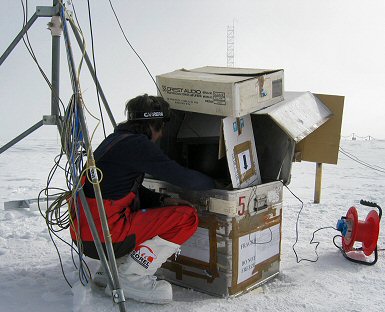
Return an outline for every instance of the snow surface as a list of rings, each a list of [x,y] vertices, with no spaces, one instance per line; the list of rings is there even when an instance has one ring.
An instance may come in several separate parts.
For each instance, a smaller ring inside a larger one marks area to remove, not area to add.
[[[276,278],[253,291],[237,298],[227,299],[212,297],[195,291],[174,286],[174,303],[164,306],[138,303],[130,300],[126,301],[127,311],[277,311],[385,311],[383,300],[385,292],[385,270],[384,251],[380,251],[377,264],[369,267],[348,262],[332,243],[332,238],[337,232],[331,229],[318,232],[315,237],[321,242],[318,249],[319,259],[317,263],[303,262],[297,264],[292,248],[295,238],[295,223],[301,204],[285,188],[284,196],[282,247],[282,257],[280,273]],[[56,311],[89,311],[98,312],[119,310],[110,299],[83,286],[78,281],[77,272],[72,263],[69,249],[62,242],[57,242],[67,277],[74,286],[71,290],[62,276],[57,254],[48,234],[44,221],[34,205],[29,209],[5,210],[0,203],[0,311]],[[337,220],[353,205],[357,206],[360,219],[364,219],[370,209],[359,204],[360,198],[376,202],[385,208],[385,174],[365,167],[340,154],[339,165],[324,165],[321,204],[313,204],[315,163],[293,163],[291,189],[305,204],[299,220],[299,240],[296,249],[300,257],[315,259],[314,246],[309,244],[313,231],[323,226],[335,226]],[[0,199],[1,203],[12,200],[36,198],[39,192],[45,185],[48,173],[53,164],[53,160],[59,149],[57,140],[50,141],[28,138],[0,155]],[[341,141],[342,148],[360,159],[377,166],[385,167],[385,141]],[[52,183],[57,186],[63,186],[63,178],[60,174]],[[384,248],[385,233],[381,231],[379,241],[379,248]],[[97,261],[87,261],[92,271],[96,269]],[[62,237],[69,239],[69,234],[65,233]]]

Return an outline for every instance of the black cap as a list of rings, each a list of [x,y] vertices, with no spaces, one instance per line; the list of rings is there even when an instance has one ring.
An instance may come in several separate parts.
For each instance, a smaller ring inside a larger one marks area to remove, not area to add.
[[[142,120],[163,119],[166,123],[170,118],[170,110],[168,102],[161,97],[149,96],[145,93],[144,95],[138,96],[128,101],[126,104],[127,120]]]

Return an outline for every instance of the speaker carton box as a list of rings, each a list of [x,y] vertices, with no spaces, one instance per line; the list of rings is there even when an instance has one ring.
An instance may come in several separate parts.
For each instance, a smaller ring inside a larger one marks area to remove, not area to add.
[[[284,71],[280,69],[273,70],[242,68],[232,68],[207,66],[190,70],[182,69],[157,76],[157,82],[161,90],[161,94],[170,104],[173,109],[223,116],[239,117],[271,105],[283,100],[284,84]]]

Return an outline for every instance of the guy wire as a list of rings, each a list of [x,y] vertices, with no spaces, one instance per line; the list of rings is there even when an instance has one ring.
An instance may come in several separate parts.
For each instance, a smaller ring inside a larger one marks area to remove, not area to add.
[[[134,48],[128,39],[123,29],[119,19],[116,13],[112,3],[111,0],[109,0],[110,5],[116,20],[123,35],[126,41],[132,50],[136,55],[139,59],[145,68],[151,78],[157,89],[160,95],[161,96],[163,97],[160,89],[153,76],[147,66],[143,60]]]
[[[377,171],[381,173],[385,173],[385,168],[376,165],[372,165],[366,162],[361,160],[357,157],[340,147],[339,150],[342,154],[359,164],[360,164],[370,169]]]
[[[88,10],[89,22],[90,30],[91,42],[92,56],[95,75],[97,78],[96,62],[95,60],[94,43],[93,31],[91,13],[90,4],[89,0],[87,0]],[[104,121],[103,114],[100,101],[99,91],[97,85],[96,81],[95,83],[95,86],[96,90],[98,103],[101,119],[102,124],[104,133],[104,137],[106,138],[106,133]]]

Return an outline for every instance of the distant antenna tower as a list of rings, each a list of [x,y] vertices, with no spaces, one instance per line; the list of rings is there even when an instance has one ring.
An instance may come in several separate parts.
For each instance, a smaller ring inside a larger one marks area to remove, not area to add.
[[[227,26],[227,67],[234,67],[234,22],[232,26]]]

